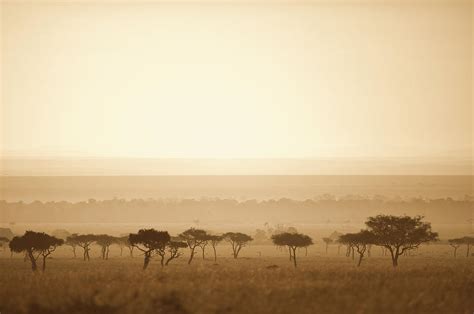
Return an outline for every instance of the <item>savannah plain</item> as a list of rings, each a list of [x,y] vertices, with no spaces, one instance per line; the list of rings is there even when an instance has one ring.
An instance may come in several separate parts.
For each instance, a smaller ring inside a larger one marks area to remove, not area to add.
[[[308,249],[308,257],[303,250],[297,253],[299,264],[295,269],[289,260],[287,253],[272,246],[251,245],[244,248],[238,259],[232,259],[229,244],[219,244],[217,263],[208,251],[205,261],[199,254],[188,266],[186,254],[163,268],[154,259],[146,271],[142,270],[143,257],[137,254],[133,259],[125,251],[122,257],[118,248],[113,246],[108,260],[101,260],[98,248],[93,249],[89,263],[79,258],[73,259],[70,248],[61,247],[48,262],[48,268],[45,273],[32,273],[29,263],[23,261],[23,256],[18,254],[11,258],[8,251],[1,252],[0,262],[0,313],[250,313],[472,313],[474,306],[474,258],[466,258],[464,248],[459,249],[457,258],[453,257],[451,248],[446,244],[435,244],[424,246],[411,256],[403,256],[397,269],[392,268],[389,256],[383,256],[380,248],[374,247],[370,258],[366,258],[360,267],[349,257],[345,257],[343,250],[337,255],[337,245],[330,246],[327,255],[320,241]]]

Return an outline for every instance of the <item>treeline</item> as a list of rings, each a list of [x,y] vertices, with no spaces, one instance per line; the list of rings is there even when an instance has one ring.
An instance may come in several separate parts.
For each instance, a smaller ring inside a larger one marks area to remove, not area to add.
[[[99,235],[89,234],[75,234],[68,236],[65,240],[45,233],[26,231],[24,235],[11,238],[0,238],[0,243],[7,243],[12,253],[24,253],[25,260],[30,260],[33,272],[38,269],[37,260],[42,257],[42,271],[46,269],[47,258],[61,245],[66,244],[72,247],[75,258],[77,246],[83,249],[83,261],[90,261],[90,246],[95,244],[101,247],[101,258],[107,261],[110,246],[116,244],[122,247],[128,247],[130,251],[130,256],[133,257],[133,249],[139,250],[144,259],[143,267],[145,271],[153,257],[159,256],[161,267],[167,266],[171,261],[183,255],[182,250],[189,249],[188,265],[191,263],[198,249],[202,249],[202,256],[204,260],[206,247],[212,247],[215,261],[217,260],[216,246],[224,240],[231,245],[233,258],[237,259],[241,250],[254,240],[250,235],[238,232],[229,232],[218,235],[201,229],[189,228],[173,238],[167,231],[160,231],[153,229],[141,229],[136,233],[131,233],[127,236],[117,237],[104,234]],[[335,243],[346,246],[346,256],[349,257],[351,252],[353,260],[356,251],[359,256],[357,266],[360,266],[366,253],[370,256],[371,246],[378,246],[390,253],[393,267],[397,267],[399,258],[403,255],[418,249],[420,245],[440,240],[437,232],[432,231],[431,223],[425,222],[421,216],[412,217],[408,216],[379,215],[368,218],[365,223],[366,228],[356,233],[332,234]],[[297,268],[297,249],[306,248],[314,244],[313,239],[309,236],[292,230],[274,233],[271,238],[274,245],[288,249],[290,259]],[[454,258],[460,245],[467,245],[467,258],[470,253],[470,248],[474,243],[474,237],[467,237],[450,239],[448,244],[454,248]],[[323,239],[327,246],[333,241],[330,237]]]
[[[244,200],[212,198],[192,199],[132,199],[90,200],[79,202],[56,201],[46,202],[36,201],[29,203],[0,201],[0,222],[28,222],[32,223],[53,222],[83,223],[90,222],[112,222],[119,223],[159,221],[164,222],[188,222],[194,220],[199,220],[209,222],[248,222],[250,218],[254,221],[281,221],[323,223],[338,223],[363,222],[365,217],[381,213],[399,215],[423,215],[433,223],[464,224],[472,217],[474,208],[474,200],[471,196],[459,201],[450,198],[434,199],[413,198],[408,200],[397,198],[351,196],[336,198],[330,195],[325,195],[314,199],[296,200],[286,198],[265,200]]]

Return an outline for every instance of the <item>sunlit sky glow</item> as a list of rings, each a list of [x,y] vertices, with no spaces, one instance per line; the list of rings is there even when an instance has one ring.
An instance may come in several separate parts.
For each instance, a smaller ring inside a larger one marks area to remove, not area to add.
[[[2,2],[1,117],[1,147],[3,155],[36,156],[141,157],[168,158],[221,158],[428,157],[451,156],[472,159],[473,150],[472,73],[472,4],[468,1],[365,3],[338,4],[318,3],[292,4],[265,2],[259,3],[113,3],[109,2],[59,3]]]

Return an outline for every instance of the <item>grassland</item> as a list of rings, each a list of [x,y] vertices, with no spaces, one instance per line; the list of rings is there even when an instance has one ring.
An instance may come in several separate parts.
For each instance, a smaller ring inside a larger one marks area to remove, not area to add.
[[[327,255],[320,251],[310,251],[307,257],[301,256],[298,268],[294,269],[284,254],[271,247],[250,247],[238,260],[228,257],[227,250],[223,248],[216,264],[211,258],[204,260],[197,258],[189,267],[184,256],[162,269],[155,260],[146,271],[141,271],[142,257],[119,257],[115,251],[112,258],[106,261],[94,257],[90,262],[71,258],[69,252],[64,248],[48,261],[48,268],[45,273],[32,274],[28,264],[18,255],[10,259],[6,251],[0,255],[0,310],[1,314],[18,313],[250,313],[461,313],[472,314],[474,310],[474,258],[459,257],[455,259],[450,256],[447,248],[442,251],[423,251],[414,256],[404,256],[398,269],[392,269],[389,259],[376,251],[358,269],[351,259],[335,254],[334,249]]]

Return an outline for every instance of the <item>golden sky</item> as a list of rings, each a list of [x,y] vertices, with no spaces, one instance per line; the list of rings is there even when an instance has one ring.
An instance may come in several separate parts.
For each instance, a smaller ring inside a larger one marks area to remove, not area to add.
[[[380,158],[413,157],[451,157],[472,159],[473,149],[472,70],[472,5],[470,1],[403,1],[297,2],[285,3],[269,1],[255,2],[126,2],[99,1],[69,2],[63,1],[47,2],[3,1],[1,5],[1,147],[3,155],[38,156],[193,158],[316,158],[337,157]]]

